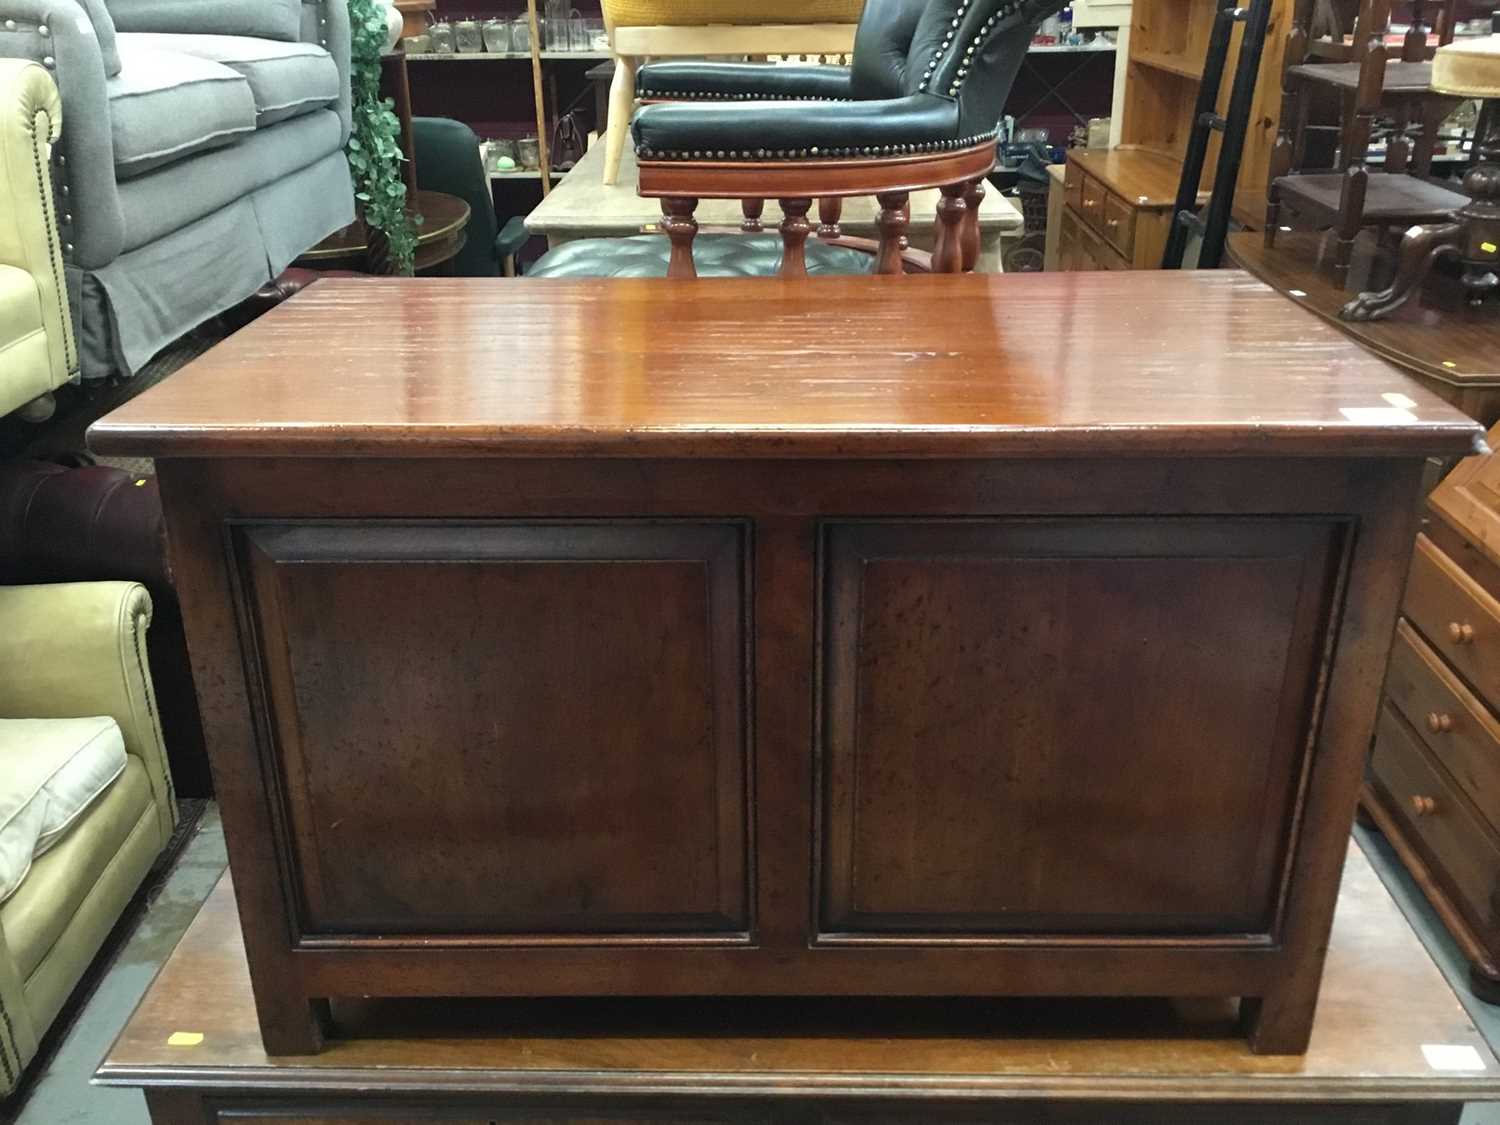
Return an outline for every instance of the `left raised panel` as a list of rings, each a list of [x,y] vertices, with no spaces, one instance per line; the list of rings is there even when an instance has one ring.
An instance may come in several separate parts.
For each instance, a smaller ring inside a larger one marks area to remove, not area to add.
[[[735,522],[460,523],[431,521],[237,523],[231,529],[243,624],[253,642],[262,701],[262,743],[277,805],[287,877],[301,935],[449,935],[515,940],[674,934],[745,935],[750,931],[746,613],[746,526]]]

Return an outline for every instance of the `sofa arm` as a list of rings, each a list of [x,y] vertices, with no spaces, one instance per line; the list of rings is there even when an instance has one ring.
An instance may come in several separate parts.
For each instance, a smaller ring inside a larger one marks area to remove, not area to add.
[[[335,108],[342,123],[341,145],[347,142],[352,128],[351,55],[352,32],[347,0],[303,0],[302,41],[320,44],[329,51],[337,66],[340,79],[340,96]]]
[[[0,0],[0,57],[17,58],[38,62],[50,70],[57,84],[67,122],[61,136],[59,160],[62,164],[61,233],[66,259],[87,269],[103,266],[118,256],[124,245],[124,219],[116,187],[113,146],[106,83],[105,61],[89,18],[77,0]],[[13,31],[4,21],[15,22]]]
[[[0,264],[19,268],[31,276],[39,302],[48,362],[43,386],[36,383],[41,372],[29,372],[22,387],[9,386],[10,376],[0,370],[0,402],[25,402],[71,380],[78,372],[78,356],[68,304],[55,204],[49,174],[51,145],[57,141],[62,126],[61,105],[55,84],[42,66],[21,60],[0,58]]]
[[[0,675],[0,714],[9,717],[54,718],[110,715],[121,726],[127,751],[142,761],[152,789],[163,841],[169,837],[176,820],[175,802],[147,660],[146,635],[151,619],[151,599],[143,586],[125,581],[0,587]]]

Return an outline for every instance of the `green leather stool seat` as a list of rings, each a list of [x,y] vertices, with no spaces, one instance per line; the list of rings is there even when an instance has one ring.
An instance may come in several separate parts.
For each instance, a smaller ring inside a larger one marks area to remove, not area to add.
[[[640,277],[666,277],[671,247],[666,236],[646,234],[617,238],[584,239],[567,243],[543,255],[526,273],[527,278]],[[698,235],[693,242],[693,255],[698,277],[769,277],[777,274],[783,254],[780,234],[741,235],[728,233]],[[810,237],[804,248],[809,276],[870,274],[874,270],[875,256],[846,247],[833,246]]]

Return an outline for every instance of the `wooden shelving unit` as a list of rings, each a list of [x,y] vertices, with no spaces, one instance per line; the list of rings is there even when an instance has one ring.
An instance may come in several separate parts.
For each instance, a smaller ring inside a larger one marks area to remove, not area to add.
[[[1121,144],[1170,158],[1179,168],[1188,138],[1216,6],[1203,0],[1134,0],[1123,106]],[[1285,41],[1293,5],[1292,0],[1274,0],[1236,192],[1235,217],[1244,224],[1257,227],[1262,223],[1270,153],[1276,137],[1281,97],[1281,75]],[[1242,28],[1236,28],[1220,99],[1221,112],[1227,104]],[[1203,189],[1209,191],[1217,147],[1217,136],[1210,149]]]

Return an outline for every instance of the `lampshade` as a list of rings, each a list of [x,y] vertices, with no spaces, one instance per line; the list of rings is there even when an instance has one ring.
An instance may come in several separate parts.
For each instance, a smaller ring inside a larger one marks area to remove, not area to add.
[[[1464,41],[1457,41],[1438,48],[1434,56],[1431,85],[1435,92],[1469,98],[1500,98],[1500,34]]]

